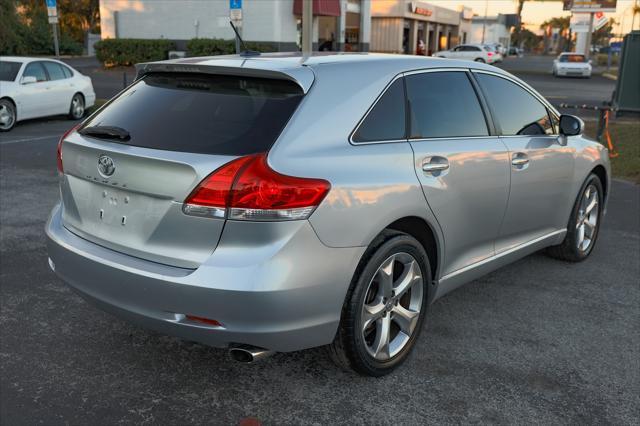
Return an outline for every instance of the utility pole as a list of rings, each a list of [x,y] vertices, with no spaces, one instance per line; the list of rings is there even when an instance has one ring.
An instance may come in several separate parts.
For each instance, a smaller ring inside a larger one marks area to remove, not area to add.
[[[587,34],[587,39],[585,45],[585,51],[583,52],[586,58],[590,58],[592,39],[592,35],[594,28],[594,13],[592,12],[588,15],[590,15],[589,22],[589,30]]]
[[[313,33],[313,0],[302,0],[302,52],[304,56],[308,56],[312,53]]]
[[[482,42],[480,43],[484,44],[485,40],[485,32],[487,16],[488,2],[488,0],[485,0],[485,6],[483,23],[482,32]]]

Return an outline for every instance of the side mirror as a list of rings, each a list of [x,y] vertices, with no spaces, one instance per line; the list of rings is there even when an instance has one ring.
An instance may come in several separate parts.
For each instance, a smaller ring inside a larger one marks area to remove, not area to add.
[[[590,64],[594,63],[593,62],[592,59],[589,59],[588,62]]]
[[[32,84],[37,82],[37,80],[35,76],[23,76],[21,79],[20,83],[24,85],[28,84]]]
[[[573,136],[582,134],[584,130],[584,124],[583,120],[575,116],[571,115],[561,115],[559,124],[560,128],[560,134],[567,136]]]

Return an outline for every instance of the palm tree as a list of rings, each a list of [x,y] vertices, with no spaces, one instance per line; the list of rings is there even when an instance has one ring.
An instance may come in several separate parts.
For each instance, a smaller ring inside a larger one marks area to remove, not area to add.
[[[540,29],[545,29],[549,27],[559,30],[560,41],[557,47],[561,51],[570,50],[571,46],[570,34],[569,30],[570,26],[570,17],[555,17],[545,21],[540,25]]]

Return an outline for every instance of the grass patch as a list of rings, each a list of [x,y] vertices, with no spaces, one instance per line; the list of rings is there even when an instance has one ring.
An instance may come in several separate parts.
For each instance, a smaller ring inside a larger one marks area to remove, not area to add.
[[[90,115],[103,105],[109,100],[106,99],[96,99],[93,106],[87,109],[86,114],[86,115]]]
[[[611,159],[613,177],[625,179],[640,184],[640,122],[610,122],[609,129],[613,144],[619,156]],[[586,122],[585,134],[590,137],[595,139],[597,132],[597,122]]]

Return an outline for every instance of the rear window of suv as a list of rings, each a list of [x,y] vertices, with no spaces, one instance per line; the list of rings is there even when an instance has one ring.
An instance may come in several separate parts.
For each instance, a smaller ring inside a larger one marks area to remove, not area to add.
[[[155,149],[208,154],[231,155],[243,155],[267,151],[275,141],[298,105],[303,96],[302,90],[296,83],[284,80],[204,74],[157,73],[147,75],[132,85],[82,127],[109,126],[122,128],[129,133],[130,139],[124,144]]]

